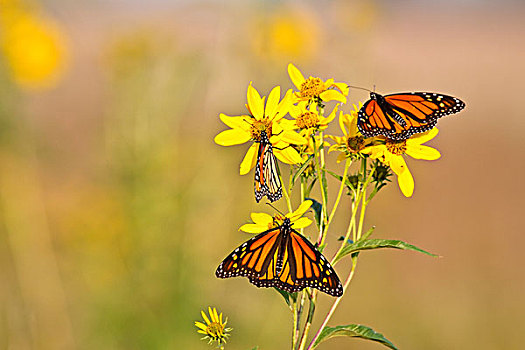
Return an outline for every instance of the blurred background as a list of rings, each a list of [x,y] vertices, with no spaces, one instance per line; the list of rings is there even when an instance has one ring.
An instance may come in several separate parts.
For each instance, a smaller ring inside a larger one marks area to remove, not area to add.
[[[271,211],[253,200],[253,174],[241,177],[237,170],[248,145],[226,148],[213,144],[213,137],[227,127],[217,119],[220,112],[233,115],[245,114],[246,90],[250,81],[265,96],[274,85],[292,88],[286,68],[291,61],[306,74],[335,79],[386,93],[406,91],[436,91],[460,97],[468,106],[462,113],[440,120],[440,135],[430,143],[441,151],[442,159],[432,162],[408,160],[417,185],[412,199],[404,198],[394,182],[376,197],[367,216],[367,226],[376,225],[376,237],[402,239],[442,256],[437,260],[414,252],[380,251],[362,253],[355,279],[330,324],[362,323],[382,333],[401,349],[522,349],[525,322],[523,259],[524,136],[525,117],[521,103],[525,73],[525,7],[522,2],[458,1],[172,1],[129,1],[0,0],[0,349],[208,349],[192,324],[209,304],[224,312],[234,330],[228,349],[280,349],[289,347],[292,315],[274,290],[253,288],[246,279],[217,280],[213,271],[224,256],[249,236],[236,230],[248,219],[251,211]],[[383,346],[355,339],[337,338],[323,344],[322,349],[379,349]],[[333,298],[322,295],[314,329],[326,313]],[[344,208],[332,228],[333,241],[346,226]],[[350,103],[367,100],[365,91],[352,90]],[[339,275],[346,276],[347,266],[339,264]]]

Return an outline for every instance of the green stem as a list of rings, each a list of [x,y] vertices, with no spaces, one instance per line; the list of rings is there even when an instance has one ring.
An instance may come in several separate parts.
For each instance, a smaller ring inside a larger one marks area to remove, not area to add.
[[[366,207],[368,203],[366,196],[366,190],[368,186],[372,179],[372,176],[375,171],[376,167],[373,167],[370,173],[363,184],[359,182],[357,187],[354,201],[352,203],[352,214],[350,222],[344,239],[335,255],[333,257],[331,263],[334,264],[334,260],[340,253],[346,244],[349,238],[351,233],[353,232],[353,241],[357,241],[361,235],[364,218]],[[361,210],[360,215],[359,224],[357,228],[357,233],[355,225],[357,211],[359,208],[360,201],[361,203]],[[366,171],[366,165],[365,168]]]
[[[356,219],[356,214],[359,206],[358,203],[359,203],[361,194],[360,185],[358,185],[357,193],[357,197],[355,201],[352,202],[352,214],[348,228],[346,233],[344,239],[335,255],[334,255],[332,259],[331,264],[334,265],[334,261],[336,258],[340,253],[346,244],[348,240]],[[353,237],[354,239],[355,241],[355,237]]]
[[[316,305],[317,291],[313,289],[312,295],[310,299],[309,310],[307,318],[301,339],[299,346],[299,350],[304,350],[305,345],[306,347],[306,342],[309,331],[312,323]]]
[[[300,326],[300,324],[302,315],[302,311],[304,306],[305,296],[306,292],[304,290],[300,292],[301,296],[301,297],[297,313],[298,317],[297,318],[297,324],[295,336],[296,340],[295,346],[294,350],[299,347],[299,343],[296,341],[299,340]]]
[[[344,173],[343,174],[341,183],[337,197],[331,212],[327,223],[324,230],[327,232],[330,224],[331,224],[332,220],[340,201],[343,191],[345,187],[345,181],[351,162],[350,158],[347,158],[345,165]],[[320,245],[323,245],[326,235],[324,235]]]
[[[318,331],[313,338],[308,346],[307,350],[311,350],[314,344],[329,321],[336,309],[339,303],[342,299],[344,295],[336,299],[331,308],[320,327]],[[346,291],[350,282],[354,276],[357,263],[357,256],[352,256],[352,268],[346,281],[344,285],[344,291]]]
[[[315,134],[312,134],[312,138],[314,147],[314,151],[315,163],[317,172],[317,176],[319,181],[322,200],[322,205],[321,216],[319,226],[319,237],[318,242],[323,241],[325,231],[324,229],[326,222],[326,206],[327,200],[323,181],[322,176],[320,156],[318,155],[316,142],[315,139]]]
[[[294,350],[296,349],[298,329],[298,319],[297,300],[293,301],[292,309],[293,315],[293,324],[292,343],[292,350]]]
[[[282,190],[287,203],[288,209],[291,214],[292,210],[293,212],[290,198],[290,196],[287,191],[285,186],[281,175],[279,173],[279,177],[282,185]]]

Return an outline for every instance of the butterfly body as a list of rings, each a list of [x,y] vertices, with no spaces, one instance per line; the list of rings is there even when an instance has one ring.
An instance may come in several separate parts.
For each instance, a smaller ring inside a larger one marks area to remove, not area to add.
[[[216,270],[216,277],[225,278],[240,276],[248,277],[250,282],[258,287],[275,287],[288,292],[296,292],[308,287],[313,287],[333,296],[342,296],[343,288],[339,279],[333,268],[323,255],[304,237],[293,229],[289,219],[285,218],[284,222],[279,226],[272,228],[257,235],[241,245],[226,257]]]
[[[370,98],[358,112],[358,127],[360,132],[366,137],[372,137],[381,135],[394,140],[405,140],[414,134],[424,132],[433,128],[436,124],[438,119],[443,116],[459,112],[465,107],[465,103],[455,97],[450,96],[437,93],[423,92],[413,92],[390,94],[384,96],[374,92],[370,92]]]
[[[279,170],[276,158],[273,152],[273,147],[265,131],[262,131],[259,143],[255,172],[254,183],[254,189],[256,201],[259,202],[265,195],[272,203],[282,197],[282,186],[279,174]]]

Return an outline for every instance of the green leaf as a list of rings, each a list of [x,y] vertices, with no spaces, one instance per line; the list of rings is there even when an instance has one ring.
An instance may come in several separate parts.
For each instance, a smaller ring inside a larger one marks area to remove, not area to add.
[[[326,172],[333,176],[335,178],[339,180],[340,181],[342,181],[342,176],[339,175],[329,170],[326,170]]]
[[[372,226],[369,230],[364,233],[359,241],[368,239],[368,236],[369,238],[375,229],[375,226]]]
[[[378,342],[392,349],[397,350],[397,348],[387,339],[381,334],[376,332],[367,326],[351,324],[351,325],[331,327],[325,327],[322,331],[320,335],[317,339],[312,348],[316,348],[321,342],[333,337],[338,336],[343,336],[356,337],[369,340]]]
[[[316,200],[312,198],[305,198],[306,200],[310,200],[312,201],[312,205],[311,208],[314,212],[315,219],[318,227],[320,227],[321,224],[320,219],[321,221],[322,204]]]
[[[288,306],[291,306],[291,301],[293,301],[295,302],[297,297],[297,293],[290,293],[282,290],[278,288],[274,287],[275,290],[281,294]]]
[[[258,346],[254,346],[256,347],[252,348],[252,350],[257,350],[260,348]]]
[[[415,251],[423,253],[433,257],[439,256],[426,251],[415,246],[399,240],[375,239],[370,239],[368,240],[361,240],[352,244],[350,244],[344,247],[334,261],[334,263],[342,258],[347,255],[358,251],[375,249],[384,248],[390,248]]]
[[[327,170],[325,171],[335,178],[340,181],[342,181],[342,176],[335,173],[331,171]],[[353,188],[352,184],[350,182],[347,177],[345,180],[345,185],[350,188]]]
[[[308,166],[311,161],[314,157],[314,155],[310,155],[308,158],[297,171],[294,175],[292,179],[292,186],[294,185],[297,179],[304,171]]]

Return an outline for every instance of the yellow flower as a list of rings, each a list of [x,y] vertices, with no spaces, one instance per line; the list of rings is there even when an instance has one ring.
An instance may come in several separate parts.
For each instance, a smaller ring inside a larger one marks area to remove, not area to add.
[[[208,318],[205,312],[201,311],[202,318],[207,323],[205,324],[196,320],[194,325],[198,328],[197,332],[205,335],[201,340],[209,339],[208,344],[210,344],[217,340],[218,346],[226,343],[227,338],[231,335],[227,332],[231,332],[232,328],[224,328],[227,323],[227,317],[223,323],[223,317],[222,313],[218,314],[216,308],[208,307],[208,312],[210,317]]]
[[[259,17],[251,18],[250,39],[253,50],[257,57],[262,60],[268,60],[280,64],[291,57],[298,58],[304,61],[308,60],[319,53],[320,38],[322,29],[319,24],[319,20],[315,14],[302,7],[296,6],[286,6],[270,13],[261,13]]]
[[[255,88],[250,84],[248,88],[247,97],[248,104],[246,106],[251,115],[232,116],[227,116],[221,113],[220,118],[225,124],[231,128],[220,133],[214,139],[217,144],[224,146],[230,146],[244,143],[251,140],[255,142],[248,150],[240,166],[240,174],[243,175],[248,173],[255,165],[257,158],[258,143],[261,141],[261,137],[263,130],[274,147],[274,154],[281,161],[288,164],[295,164],[301,162],[301,158],[296,150],[289,145],[294,144],[298,145],[307,143],[305,139],[294,131],[295,127],[294,121],[282,119],[289,111],[291,104],[291,90],[288,90],[284,98],[279,103],[280,95],[280,87],[278,86],[271,90],[265,105],[265,97],[261,97]]]
[[[239,230],[249,233],[260,233],[282,224],[285,218],[289,218],[293,229],[300,229],[308,226],[313,222],[309,218],[303,217],[304,213],[312,206],[312,200],[306,200],[294,211],[285,215],[284,217],[281,215],[277,215],[273,217],[271,215],[264,213],[251,213],[251,218],[253,223],[242,225]]]
[[[15,82],[24,88],[34,89],[51,87],[55,85],[61,76],[65,68],[67,59],[67,50],[65,37],[58,24],[50,18],[39,17],[17,8],[12,8],[0,17],[0,45]]]
[[[336,105],[328,117],[324,117],[320,115],[316,104],[308,108],[308,101],[301,101],[296,105],[292,105],[289,112],[291,116],[295,119],[295,123],[296,127],[300,129],[303,136],[309,136],[314,132],[318,130],[322,130],[326,129],[329,123],[335,118],[338,108]]]
[[[438,133],[438,128],[433,129],[405,140],[397,141],[386,139],[380,144],[372,146],[362,152],[370,153],[371,158],[378,159],[390,167],[397,176],[398,180],[398,184],[403,194],[407,197],[411,197],[414,189],[414,180],[407,166],[403,155],[407,155],[415,159],[432,160],[439,159],[441,155],[438,150],[422,144],[434,138]]]
[[[310,76],[308,79],[305,79],[301,72],[291,63],[288,66],[288,73],[293,83],[299,91],[295,93],[297,101],[314,101],[319,102],[338,101],[342,103],[346,103],[349,90],[348,84],[342,83],[336,83],[332,78],[325,81],[317,77]]]
[[[353,105],[354,109],[348,114],[344,114],[341,110],[339,117],[339,124],[344,136],[336,136],[328,135],[329,138],[336,142],[335,144],[330,147],[329,152],[335,151],[336,150],[341,152],[337,159],[337,163],[349,157],[356,157],[363,153],[368,153],[363,151],[374,144],[379,139],[375,138],[364,138],[357,128],[358,112],[361,107],[363,103],[359,103],[359,106]]]

